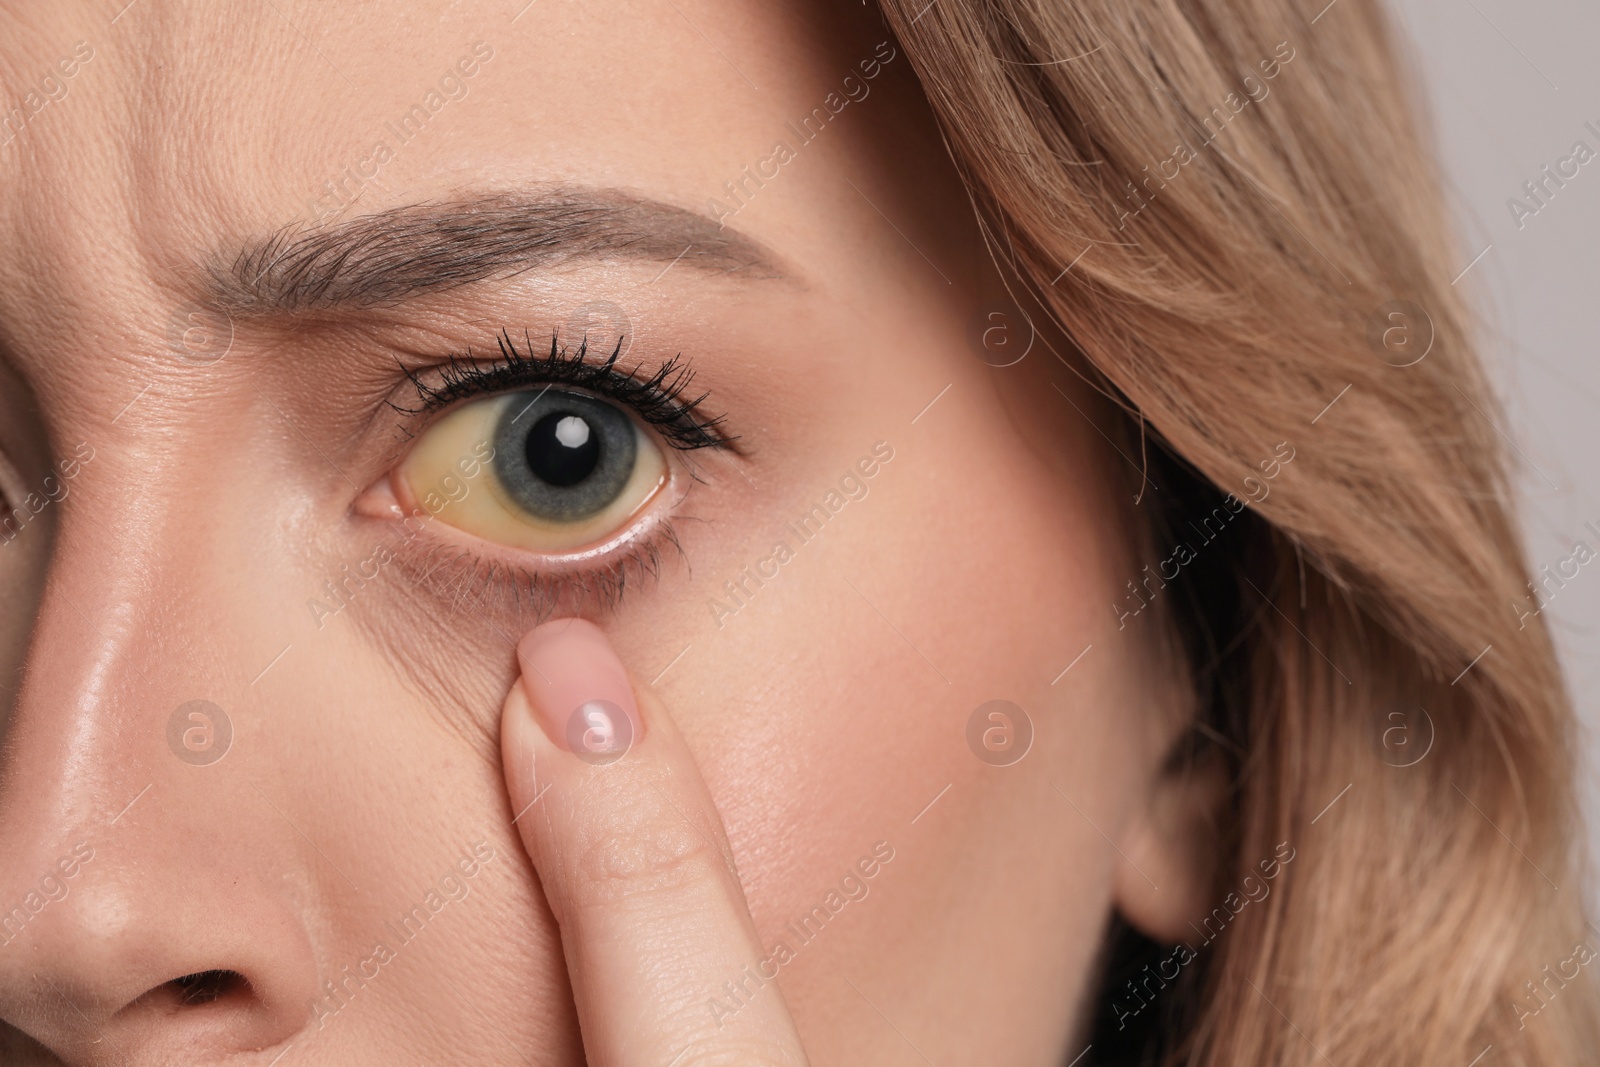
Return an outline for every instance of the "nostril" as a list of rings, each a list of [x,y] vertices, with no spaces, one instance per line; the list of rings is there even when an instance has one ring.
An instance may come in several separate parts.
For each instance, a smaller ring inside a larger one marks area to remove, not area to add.
[[[179,977],[168,982],[162,989],[168,992],[177,1006],[184,1007],[206,1004],[233,995],[249,995],[249,985],[246,979],[237,972],[229,970],[208,970]]]

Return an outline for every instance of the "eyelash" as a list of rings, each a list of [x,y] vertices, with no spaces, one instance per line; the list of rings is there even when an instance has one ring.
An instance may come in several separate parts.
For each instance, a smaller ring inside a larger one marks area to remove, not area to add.
[[[465,359],[452,354],[438,372],[438,383],[428,382],[419,371],[405,371],[421,401],[420,409],[397,409],[408,415],[430,414],[463,400],[535,386],[572,386],[588,390],[624,406],[658,431],[672,448],[682,451],[710,448],[736,450],[737,437],[726,432],[723,415],[709,416],[702,410],[709,392],[689,396],[695,373],[676,354],[644,378],[617,368],[623,341],[602,361],[589,360],[586,336],[574,351],[562,345],[553,333],[548,354],[535,356],[530,336],[525,334],[526,352],[519,351],[507,330],[495,339],[502,359],[487,365],[472,361],[470,348]]]

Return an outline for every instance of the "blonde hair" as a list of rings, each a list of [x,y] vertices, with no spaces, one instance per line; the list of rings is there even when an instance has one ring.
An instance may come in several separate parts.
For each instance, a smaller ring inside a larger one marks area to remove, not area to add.
[[[1260,536],[1229,559],[1230,609],[1199,603],[1185,625],[1207,631],[1190,644],[1203,687],[1201,729],[1221,744],[1235,772],[1219,892],[1235,886],[1286,841],[1296,853],[1271,894],[1209,946],[1158,1038],[1161,1062],[1197,1065],[1470,1064],[1492,1044],[1494,1064],[1574,1064],[1600,1046],[1592,984],[1567,972],[1588,962],[1574,793],[1574,721],[1521,559],[1491,399],[1452,280],[1465,263],[1449,236],[1428,151],[1383,13],[1371,0],[1336,0],[1314,16],[1283,0],[1197,0],[1140,4],[1097,0],[880,0],[925,90],[1001,265],[1049,312],[1130,417],[1131,432],[1214,494],[1237,489],[1286,441],[1296,457],[1252,511]],[[1394,710],[1432,724],[1432,750],[1409,767],[1387,758],[1381,739]]]

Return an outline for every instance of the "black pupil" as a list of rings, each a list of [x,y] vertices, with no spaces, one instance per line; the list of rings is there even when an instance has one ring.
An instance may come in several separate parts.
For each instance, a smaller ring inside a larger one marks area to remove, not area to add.
[[[545,483],[562,488],[576,485],[591,474],[599,463],[600,449],[598,435],[584,418],[569,411],[558,411],[547,415],[536,423],[526,441],[526,458],[530,470]]]

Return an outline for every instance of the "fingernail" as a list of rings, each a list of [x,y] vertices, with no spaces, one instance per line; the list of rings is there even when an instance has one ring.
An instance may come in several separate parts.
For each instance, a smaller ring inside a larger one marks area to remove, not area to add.
[[[584,619],[572,618],[550,621],[531,630],[517,645],[522,674],[521,682],[544,732],[557,745],[592,763],[607,763],[622,757],[643,732],[628,675],[602,630]]]

